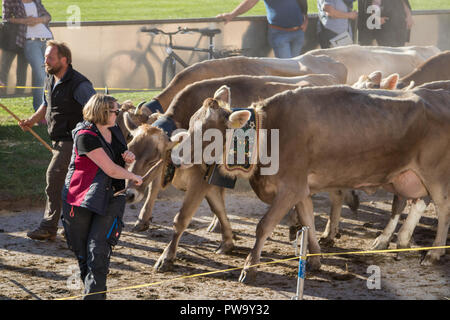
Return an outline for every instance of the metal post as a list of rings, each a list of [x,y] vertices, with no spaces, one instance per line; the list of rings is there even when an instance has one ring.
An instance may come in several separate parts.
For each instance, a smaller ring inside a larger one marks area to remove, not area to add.
[[[299,263],[297,282],[297,289],[296,296],[293,297],[292,300],[303,300],[304,283],[306,267],[306,256],[308,241],[308,231],[309,227],[304,226],[302,229],[297,232],[296,240],[295,245],[295,255],[298,255],[298,246],[299,246],[298,242],[300,233],[301,233]]]

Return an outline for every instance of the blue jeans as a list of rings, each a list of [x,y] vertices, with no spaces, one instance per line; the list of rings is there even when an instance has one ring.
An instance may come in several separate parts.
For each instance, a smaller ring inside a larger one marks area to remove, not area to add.
[[[35,111],[40,107],[43,101],[43,87],[45,79],[44,56],[45,55],[46,43],[45,41],[35,40],[26,40],[24,49],[24,53],[26,58],[31,66],[32,70],[32,87],[42,87],[39,89],[32,89],[33,99],[33,107]]]
[[[275,57],[280,58],[291,58],[300,55],[301,51],[304,41],[304,33],[302,30],[292,31],[284,31],[275,29],[268,27],[268,40],[270,45],[274,51]]]

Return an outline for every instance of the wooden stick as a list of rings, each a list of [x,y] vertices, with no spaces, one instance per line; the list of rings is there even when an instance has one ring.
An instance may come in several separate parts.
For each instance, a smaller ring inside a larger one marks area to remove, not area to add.
[[[53,152],[53,149],[48,145],[46,141],[45,141],[36,133],[30,128],[26,131],[28,131],[38,140],[51,152]],[[21,121],[14,113],[10,111],[7,107],[0,103],[0,107],[1,107],[5,110],[11,115],[18,121],[20,122]]]

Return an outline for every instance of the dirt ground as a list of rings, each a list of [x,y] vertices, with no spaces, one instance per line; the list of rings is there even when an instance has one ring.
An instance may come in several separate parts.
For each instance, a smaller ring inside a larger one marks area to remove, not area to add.
[[[160,299],[265,300],[290,300],[296,293],[298,260],[291,260],[259,267],[256,281],[252,284],[242,284],[238,282],[240,270],[183,279],[175,279],[180,277],[242,266],[246,256],[254,243],[255,226],[268,207],[251,192],[227,192],[226,207],[235,235],[235,251],[229,255],[221,255],[213,253],[220,243],[220,233],[208,233],[206,229],[213,217],[205,200],[181,240],[174,269],[165,273],[155,272],[152,267],[171,238],[173,217],[181,206],[182,198],[180,194],[174,197],[163,197],[158,200],[154,212],[153,223],[148,231],[137,233],[131,231],[142,204],[127,206],[124,219],[125,229],[111,259],[110,273],[108,277],[108,299],[144,300],[149,299]],[[322,258],[322,267],[320,271],[306,273],[304,300],[330,299],[375,300],[410,299],[450,299],[450,257],[448,253],[437,266],[427,267],[420,266],[421,252],[408,253],[402,260],[395,260],[396,253],[361,255],[329,256]],[[64,239],[60,234],[54,242],[34,241],[26,237],[26,232],[37,226],[42,216],[42,208],[10,211],[4,208],[0,212],[0,300],[19,299],[55,299],[78,296],[83,293],[76,280],[77,263],[72,253],[68,250]],[[367,250],[388,221],[392,198],[387,194],[379,193],[375,196],[360,194],[361,204],[356,215],[345,206],[341,223],[341,237],[330,247],[322,246],[322,252],[341,252]],[[264,247],[261,262],[267,262],[294,257],[294,249],[288,239],[288,228],[284,222],[276,228]],[[434,238],[437,224],[433,205],[430,205],[413,235],[417,246],[430,246]],[[314,196],[317,236],[323,231],[328,217],[329,203],[327,193]],[[379,267],[381,278],[381,289],[368,289],[367,280],[373,273],[367,270],[372,265]],[[395,248],[395,236],[389,248]],[[146,285],[138,288],[129,288],[137,285]]]

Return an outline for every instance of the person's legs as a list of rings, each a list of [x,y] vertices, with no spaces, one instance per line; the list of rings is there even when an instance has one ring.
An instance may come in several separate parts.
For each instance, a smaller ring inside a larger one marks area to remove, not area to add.
[[[106,215],[101,215],[95,214],[92,221],[92,227],[89,236],[87,246],[88,257],[87,262],[88,272],[85,280],[85,300],[95,300],[106,299],[106,295],[105,291],[107,290],[106,281],[109,270],[110,258],[112,251],[112,246],[116,245],[120,236],[123,224],[122,219],[125,207],[125,196],[121,196],[112,198],[106,212]],[[96,292],[101,292],[97,294],[92,294]]]
[[[32,86],[41,88],[32,89],[33,97],[33,106],[34,110],[38,109],[42,103],[43,98],[42,96],[43,90],[42,88],[44,83],[45,77],[44,59],[45,49],[46,45],[44,41],[36,40],[26,40],[24,52],[27,59],[31,66],[32,70]]]
[[[8,83],[8,76],[10,69],[12,63],[16,55],[16,53],[11,51],[3,50],[2,51],[0,65],[0,81],[7,85]]]
[[[53,152],[53,156],[48,167],[46,176],[47,180],[46,194],[47,198],[45,210],[43,219],[40,224],[39,228],[28,233],[27,236],[33,239],[40,240],[53,239],[56,237],[56,233],[58,226],[58,222],[61,215],[61,206],[62,202],[61,198],[61,194],[71,157],[73,142],[71,141],[60,141],[54,143]]]
[[[302,30],[299,30],[291,32],[290,33],[291,40],[290,43],[291,57],[295,57],[300,55],[304,42],[304,40],[305,36],[303,31]]]
[[[26,84],[28,62],[26,58],[23,50],[21,50],[17,55],[17,59],[16,78],[16,86],[25,86]],[[16,93],[23,93],[25,89],[16,89]]]
[[[65,202],[63,202],[63,211],[62,220],[65,232],[66,241],[70,250],[73,251],[78,261],[80,272],[80,279],[84,282],[88,272],[87,263],[88,254],[87,253],[87,248],[88,238],[91,228],[93,216],[96,215],[87,209],[69,205]]]
[[[275,29],[269,27],[268,30],[268,41],[274,52],[275,57],[280,58],[290,58],[291,56],[291,51],[288,32],[283,31]]]

